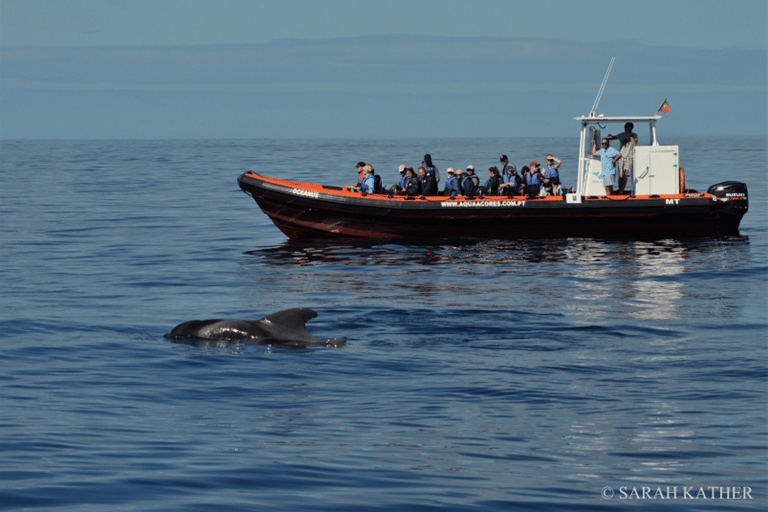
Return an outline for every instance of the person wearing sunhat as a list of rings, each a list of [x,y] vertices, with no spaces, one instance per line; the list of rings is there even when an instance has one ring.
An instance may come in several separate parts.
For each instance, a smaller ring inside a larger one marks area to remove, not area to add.
[[[449,167],[446,171],[447,177],[445,184],[445,189],[443,193],[444,195],[454,197],[461,194],[461,192],[459,184],[453,168]]]

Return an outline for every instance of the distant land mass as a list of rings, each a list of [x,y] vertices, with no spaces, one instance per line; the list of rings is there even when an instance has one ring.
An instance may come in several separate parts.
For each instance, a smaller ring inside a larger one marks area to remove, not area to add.
[[[579,125],[572,118],[589,113],[612,55],[617,58],[598,109],[604,115],[650,115],[666,97],[673,109],[658,127],[666,134],[703,136],[766,135],[767,51],[739,49],[719,50],[647,45],[632,41],[616,41],[609,44],[548,39],[528,39],[393,35],[319,40],[280,40],[262,44],[155,47],[146,46],[69,48],[9,47],[0,48],[0,139],[59,138],[91,139],[118,138],[400,138],[576,136]]]

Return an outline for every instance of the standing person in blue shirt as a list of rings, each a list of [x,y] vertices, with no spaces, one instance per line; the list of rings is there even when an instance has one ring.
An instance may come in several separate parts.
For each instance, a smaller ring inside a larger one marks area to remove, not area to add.
[[[600,175],[603,180],[603,184],[607,195],[613,195],[613,187],[617,170],[616,167],[616,162],[621,159],[621,154],[615,149],[610,147],[608,138],[602,138],[602,149],[598,150],[593,139],[593,144],[592,155],[601,159],[602,167],[602,171]]]
[[[450,167],[446,171],[448,177],[445,183],[445,189],[443,195],[454,197],[461,194],[461,192],[457,179],[454,174],[454,169]]]
[[[543,169],[543,175],[544,179],[542,185],[549,195],[555,195],[556,192],[560,185],[559,171],[562,161],[554,157],[553,155],[549,154],[546,158],[546,163]]]

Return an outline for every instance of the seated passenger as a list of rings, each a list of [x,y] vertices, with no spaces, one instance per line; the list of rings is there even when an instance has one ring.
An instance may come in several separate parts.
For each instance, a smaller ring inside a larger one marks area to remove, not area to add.
[[[419,181],[420,181],[421,194],[425,196],[437,196],[437,184],[434,178],[434,175],[426,171],[425,167],[421,166],[418,170]]]
[[[445,189],[443,195],[454,197],[461,194],[460,187],[454,172],[453,168],[449,167],[446,171],[448,177],[445,184]]]
[[[486,195],[498,195],[499,193],[500,182],[499,171],[497,167],[494,166],[488,169],[489,178],[486,182],[482,189],[483,193]]]
[[[420,182],[413,169],[409,167],[410,168],[406,168],[406,178],[404,182],[403,189],[403,194],[407,196],[416,196],[421,195]]]
[[[389,193],[392,195],[396,195],[401,193],[404,187],[403,187],[406,177],[406,166],[401,164],[398,169],[400,175],[400,179],[398,183],[392,184]]]
[[[362,191],[368,194],[372,194],[376,193],[376,184],[375,175],[374,171],[372,167],[368,165],[363,168],[365,173],[362,181],[361,188]]]
[[[384,194],[384,188],[382,184],[381,176],[375,173],[375,169],[371,167],[370,172],[374,179],[374,192],[372,193],[379,194]]]
[[[351,191],[357,189],[361,189],[363,181],[365,177],[365,171],[363,170],[366,166],[365,162],[357,162],[356,169],[358,175],[357,182],[354,186],[347,187],[347,189]]]
[[[535,161],[530,164],[529,172],[525,176],[525,192],[528,197],[539,196],[542,180],[543,182],[543,177],[540,172],[540,165]],[[526,169],[524,166],[524,172]]]
[[[479,176],[476,175],[475,172],[473,165],[469,165],[466,169],[466,173],[472,180],[474,184],[474,189],[477,190],[480,186],[480,181]]]
[[[509,164],[504,167],[506,167],[506,171],[502,177],[502,183],[499,185],[500,189],[500,195],[511,196],[521,195],[520,187],[521,179],[514,165]]]
[[[465,174],[463,170],[460,169],[456,171],[457,179],[459,181],[459,185],[461,193],[465,196],[473,196],[476,189],[472,177],[467,174]]]

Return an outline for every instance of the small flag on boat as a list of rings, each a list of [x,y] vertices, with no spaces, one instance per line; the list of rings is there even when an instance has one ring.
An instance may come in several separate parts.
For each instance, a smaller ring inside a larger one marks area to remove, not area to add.
[[[656,115],[660,112],[666,116],[666,113],[670,111],[671,110],[671,106],[670,106],[667,101],[666,97],[664,100],[658,109],[657,108]]]

